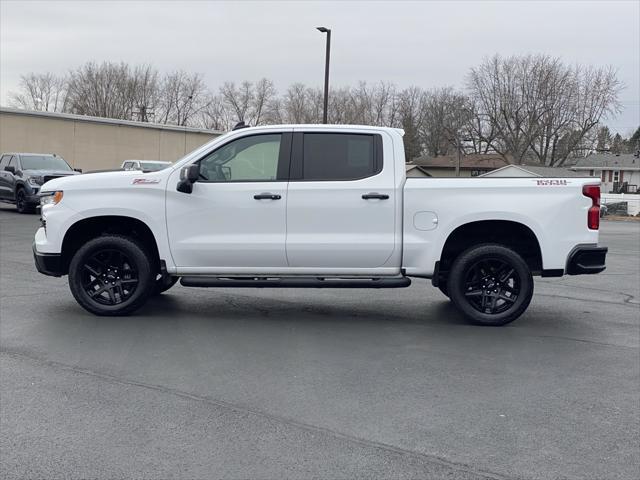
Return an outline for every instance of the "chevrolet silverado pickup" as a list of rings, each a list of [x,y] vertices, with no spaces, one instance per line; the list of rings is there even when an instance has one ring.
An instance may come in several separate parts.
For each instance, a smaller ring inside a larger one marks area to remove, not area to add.
[[[501,326],[519,317],[527,308],[534,292],[533,276],[555,276],[598,273],[605,269],[606,247],[598,246],[600,184],[597,178],[406,178],[402,130],[370,126],[293,125],[241,128],[212,140],[161,172],[124,171],[89,174],[51,180],[42,186],[41,228],[36,231],[33,249],[37,269],[43,274],[68,277],[71,292],[80,305],[96,315],[126,315],[141,307],[153,295],[163,292],[179,281],[184,287],[377,288],[406,288],[414,278],[430,279],[472,323]]]

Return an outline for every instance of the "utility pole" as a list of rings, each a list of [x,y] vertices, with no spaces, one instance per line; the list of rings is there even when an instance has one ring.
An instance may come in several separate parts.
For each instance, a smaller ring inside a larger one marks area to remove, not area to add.
[[[323,33],[327,33],[326,40],[325,69],[324,90],[324,98],[323,119],[323,123],[326,124],[328,123],[328,104],[329,82],[330,51],[331,35],[331,29],[324,27],[317,27],[317,30]]]

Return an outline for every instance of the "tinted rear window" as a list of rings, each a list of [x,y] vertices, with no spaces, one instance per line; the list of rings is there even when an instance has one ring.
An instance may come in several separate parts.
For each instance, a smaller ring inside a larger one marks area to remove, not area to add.
[[[376,158],[374,135],[330,133],[305,133],[303,143],[303,179],[308,180],[353,180],[374,175],[380,171],[382,165],[377,165]]]

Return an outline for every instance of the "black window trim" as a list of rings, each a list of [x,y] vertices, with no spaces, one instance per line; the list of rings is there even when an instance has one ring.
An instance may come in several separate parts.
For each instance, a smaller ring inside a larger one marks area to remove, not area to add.
[[[264,183],[288,181],[291,160],[292,140],[293,133],[290,131],[266,131],[248,135],[238,136],[233,138],[221,145],[205,154],[191,164],[199,163],[206,158],[220,149],[230,144],[235,141],[246,138],[269,135],[281,135],[279,154],[276,175],[276,179],[260,180],[233,180],[227,181],[207,180],[199,179],[198,183],[216,184],[239,183]]]
[[[291,151],[291,166],[289,172],[289,182],[352,182],[374,177],[380,174],[383,169],[383,146],[382,135],[378,133],[331,131],[298,131],[293,133],[293,139]],[[304,134],[327,134],[372,136],[374,140],[373,144],[374,148],[374,163],[375,169],[374,173],[360,177],[345,179],[305,179],[303,170],[304,144]]]

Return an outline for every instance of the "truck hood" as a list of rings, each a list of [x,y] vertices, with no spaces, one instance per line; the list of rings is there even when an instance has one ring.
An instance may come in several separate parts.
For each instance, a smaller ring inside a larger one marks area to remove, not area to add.
[[[171,169],[166,169],[161,171],[147,173],[143,173],[139,171],[115,171],[95,173],[90,173],[78,175],[71,175],[50,180],[42,186],[41,191],[69,190],[100,189],[122,188],[126,186],[145,185],[157,185],[163,183],[172,171]],[[140,180],[135,183],[134,180]]]

